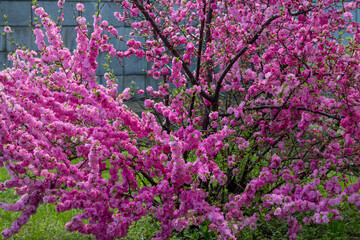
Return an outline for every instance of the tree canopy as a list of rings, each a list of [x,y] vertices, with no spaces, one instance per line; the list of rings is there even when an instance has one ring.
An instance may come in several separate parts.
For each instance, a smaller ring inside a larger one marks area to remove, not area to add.
[[[324,224],[342,217],[338,209],[341,204],[347,203],[360,209],[359,179],[360,95],[359,89],[360,59],[360,27],[352,15],[360,3],[328,0],[311,1],[241,0],[154,0],[115,1],[117,9],[113,14],[119,21],[131,26],[134,31],[128,36],[120,36],[117,30],[96,13],[90,30],[87,18],[79,16],[77,22],[76,50],[71,51],[64,46],[61,36],[61,22],[54,22],[42,7],[34,5],[34,12],[41,20],[34,30],[38,51],[19,49],[9,56],[12,66],[0,72],[0,165],[8,170],[12,178],[0,184],[0,191],[14,190],[21,198],[16,203],[0,203],[0,209],[21,212],[20,218],[1,233],[6,239],[17,233],[41,204],[54,203],[57,211],[84,210],[64,226],[69,230],[93,235],[98,239],[112,239],[126,236],[129,226],[148,214],[162,224],[156,239],[165,239],[192,226],[206,225],[222,239],[238,239],[245,228],[255,229],[259,223],[280,220],[288,225],[288,238],[295,239],[302,226],[310,223]],[[105,87],[97,83],[96,71],[99,52],[107,52],[115,62],[131,56],[146,59],[152,66],[147,75],[158,81],[158,85],[144,89],[127,89],[119,93],[116,77],[110,71],[105,76],[107,83]],[[143,97],[146,110],[138,115],[126,104],[133,94]],[[123,51],[113,47],[112,40],[125,41],[128,49]],[[79,12],[85,11],[80,2],[76,7]],[[60,9],[65,1],[61,0],[57,3]],[[6,26],[6,35],[12,30]]]

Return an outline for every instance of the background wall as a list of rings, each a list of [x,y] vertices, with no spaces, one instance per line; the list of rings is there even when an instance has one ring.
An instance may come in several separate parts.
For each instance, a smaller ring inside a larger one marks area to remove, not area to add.
[[[76,10],[76,3],[80,2],[84,4],[86,10],[82,14],[91,24],[93,21],[93,15],[99,6],[101,10],[102,19],[107,21],[115,27],[124,38],[125,42],[115,41],[111,41],[117,50],[124,50],[126,46],[126,42],[130,37],[131,28],[120,22],[114,17],[113,13],[120,10],[119,6],[109,1],[102,0],[100,5],[97,7],[97,0],[66,0],[62,13],[64,13],[64,20],[61,34],[62,34],[65,45],[72,50],[76,47],[76,23],[75,18],[80,14]],[[38,49],[35,43],[35,37],[32,33],[30,26],[36,22],[34,13],[32,7],[31,0],[26,0],[20,1],[16,0],[8,1],[0,0],[0,30],[1,34],[5,25],[4,13],[8,16],[6,20],[8,22],[6,25],[10,26],[14,32],[14,42],[19,44],[19,46],[26,46],[34,50]],[[154,79],[146,76],[146,71],[149,67],[147,62],[143,59],[135,57],[124,58],[122,62],[113,59],[111,66],[119,81],[119,90],[121,91],[132,84],[133,86],[143,88],[155,84]],[[11,66],[7,59],[8,53],[15,50],[15,46],[12,45],[0,34],[0,70],[4,68],[3,63],[7,67]],[[46,1],[38,0],[38,4],[56,21],[59,15],[57,3],[57,0],[48,0]],[[98,81],[103,84],[105,83],[103,76],[106,72],[102,64],[107,61],[103,58],[107,55],[103,53],[98,57],[99,68],[97,69]],[[89,28],[90,33],[93,28]]]

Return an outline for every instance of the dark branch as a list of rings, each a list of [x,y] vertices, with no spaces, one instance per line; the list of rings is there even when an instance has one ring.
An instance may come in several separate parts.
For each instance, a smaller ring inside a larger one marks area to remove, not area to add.
[[[219,78],[213,97],[213,101],[216,100],[217,100],[221,87],[223,81],[225,77],[230,70],[234,64],[247,50],[249,45],[254,43],[267,26],[269,26],[271,22],[280,17],[278,16],[280,15],[274,15],[265,22],[261,27],[255,34],[252,38],[247,41],[245,46],[241,49],[229,63]]]
[[[187,75],[192,85],[198,85],[198,83],[195,78],[191,71],[180,55],[177,51],[169,41],[162,33],[160,29],[154,20],[143,6],[138,0],[133,0],[133,2],[136,6],[142,13],[145,17],[147,21],[149,21],[154,30],[158,35],[164,43],[166,47],[170,50],[172,54],[182,62],[182,64],[183,68]],[[211,97],[203,91],[199,93],[206,99],[211,101]]]
[[[317,114],[318,114],[331,118],[338,120],[341,120],[342,118],[332,114],[327,113],[320,111],[318,111],[310,109],[303,107],[292,107],[298,110],[301,110],[311,112]],[[284,106],[266,105],[262,105],[260,106],[256,106],[248,108],[244,108],[244,110],[252,110],[269,109],[285,109]]]

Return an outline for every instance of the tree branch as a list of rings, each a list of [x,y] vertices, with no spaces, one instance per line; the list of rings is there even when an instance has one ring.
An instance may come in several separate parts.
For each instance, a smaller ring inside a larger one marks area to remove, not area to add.
[[[229,63],[226,67],[222,74],[221,74],[217,83],[214,95],[213,94],[212,99],[213,101],[217,99],[219,95],[220,90],[222,85],[223,80],[234,64],[247,50],[248,49],[248,45],[253,44],[258,38],[265,28],[270,25],[271,22],[280,17],[279,15],[274,15],[267,20],[255,34],[252,38],[247,41],[245,46],[241,49]]]
[[[136,6],[142,13],[145,17],[147,21],[149,21],[154,30],[159,36],[164,43],[167,48],[169,49],[172,54],[182,62],[182,66],[188,77],[192,85],[198,85],[198,83],[195,78],[191,71],[180,55],[177,51],[169,41],[162,33],[155,21],[152,17],[145,9],[141,3],[137,0],[133,0],[133,2]],[[202,90],[200,93],[205,99],[210,100],[211,100],[211,97]]]
[[[298,110],[301,110],[311,112],[317,114],[318,114],[331,118],[338,120],[340,120],[343,118],[341,117],[337,117],[336,115],[314,110],[303,107],[292,107]],[[266,105],[260,105],[262,106],[257,106],[249,108],[243,109],[246,110],[252,110],[269,109],[285,109],[284,106]]]

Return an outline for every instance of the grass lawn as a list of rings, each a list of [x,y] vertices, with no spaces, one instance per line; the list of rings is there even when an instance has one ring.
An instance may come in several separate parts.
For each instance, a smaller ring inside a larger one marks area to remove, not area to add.
[[[95,239],[95,238],[77,233],[73,232],[73,233],[66,231],[64,225],[76,214],[76,210],[59,213],[55,211],[54,205],[50,204],[45,204],[39,207],[37,214],[33,215],[28,223],[22,227],[21,231],[10,239],[25,239],[29,240],[36,239],[50,239],[54,240],[77,239],[81,240],[90,239]],[[11,223],[16,220],[20,213],[6,212],[0,208],[0,231],[4,230],[3,229],[11,227]],[[21,196],[17,196],[10,192],[0,192],[0,202],[4,202],[13,203],[17,201]],[[0,180],[1,182],[9,178],[6,169],[0,167]],[[1,235],[0,239],[2,239]]]

